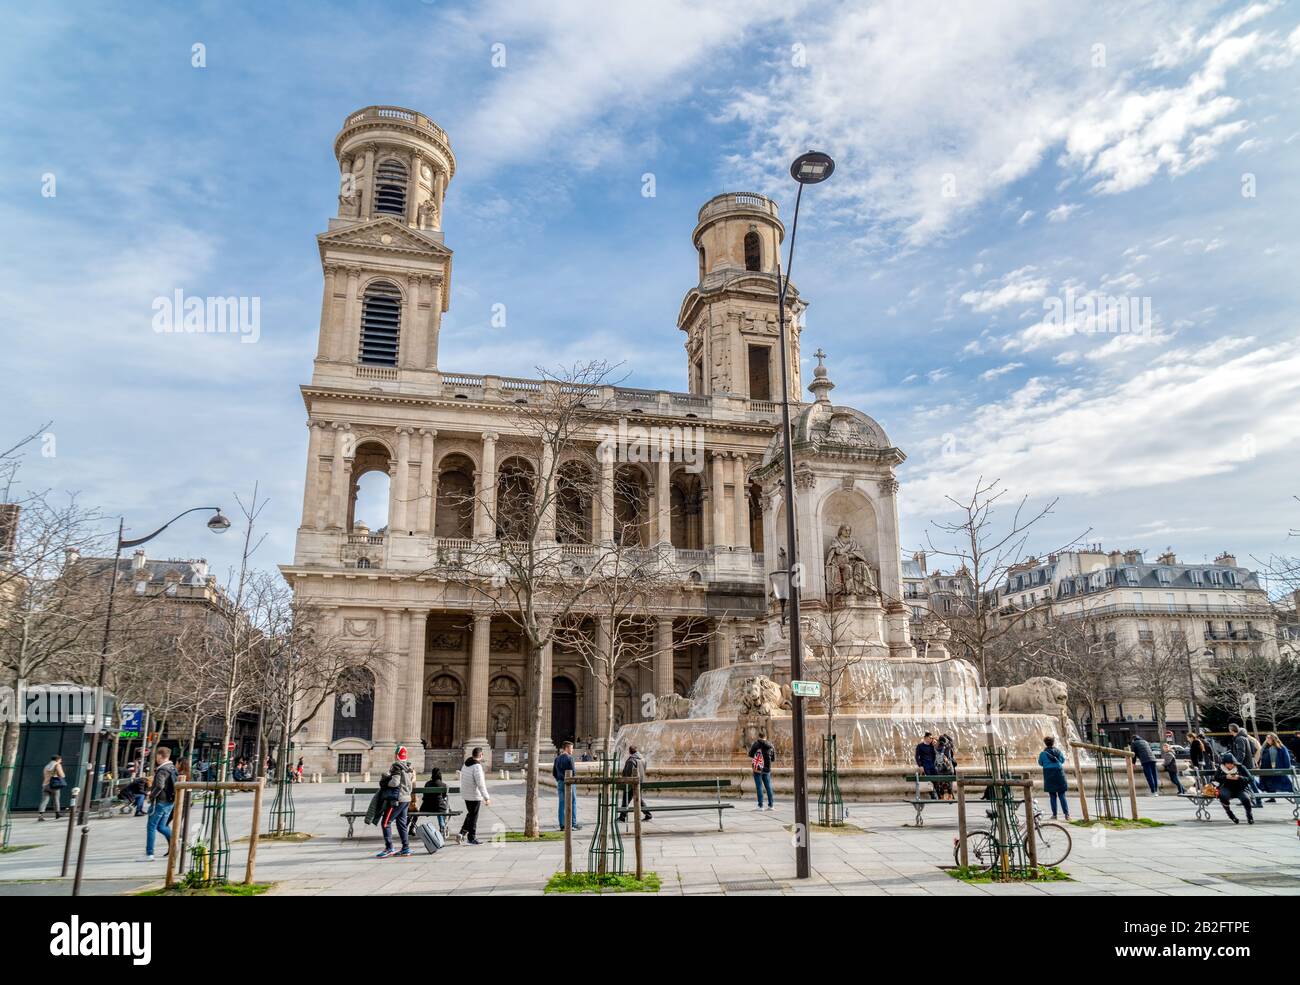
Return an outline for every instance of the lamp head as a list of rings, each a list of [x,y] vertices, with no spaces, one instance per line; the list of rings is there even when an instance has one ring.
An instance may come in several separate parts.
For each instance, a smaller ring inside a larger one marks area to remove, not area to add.
[[[223,533],[231,527],[231,521],[218,509],[214,514],[207,522],[208,529],[215,533]]]
[[[802,184],[810,184],[819,183],[830,177],[834,170],[835,165],[833,160],[826,153],[811,151],[796,158],[790,169],[791,176],[798,182]]]

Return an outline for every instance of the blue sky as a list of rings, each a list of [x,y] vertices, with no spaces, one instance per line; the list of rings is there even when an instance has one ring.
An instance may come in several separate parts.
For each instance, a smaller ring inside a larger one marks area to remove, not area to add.
[[[459,161],[443,220],[456,271],[439,353],[442,370],[532,375],[536,367],[595,355],[626,363],[630,384],[685,390],[686,366],[675,314],[697,271],[689,238],[698,206],[719,191],[759,190],[791,206],[787,161],[813,145],[838,159],[835,177],[806,196],[793,277],[810,304],[803,353],[825,347],[837,400],[870,412],[908,455],[900,498],[905,545],[920,545],[928,522],[983,473],[1036,500],[1061,499],[1031,546],[1044,551],[1078,537],[1199,559],[1231,548],[1243,559],[1288,550],[1287,529],[1300,526],[1300,343],[1296,326],[1300,199],[1300,20],[1296,3],[970,4],[744,2],[469,4],[415,1],[366,4],[41,4],[8,13],[0,70],[6,154],[0,160],[0,218],[11,248],[0,270],[8,436],[54,419],[55,455],[28,457],[26,482],[73,490],[144,532],[186,505],[232,501],[256,479],[271,498],[260,564],[289,560],[300,508],[306,430],[297,386],[310,376],[322,283],[314,239],[337,204],[332,140],[348,111],[378,102],[418,108],[446,127]],[[179,288],[191,295],[256,295],[262,304],[261,339],[153,333],[152,301]],[[1103,296],[1149,305],[1150,322],[1122,326],[1111,316],[1052,319],[1051,302]],[[223,572],[237,547],[194,524],[152,544],[158,554],[207,555]],[[490,326],[492,305],[506,305],[506,326]],[[193,44],[205,46],[206,67],[192,67]],[[655,197],[642,196],[644,174],[655,175]]]

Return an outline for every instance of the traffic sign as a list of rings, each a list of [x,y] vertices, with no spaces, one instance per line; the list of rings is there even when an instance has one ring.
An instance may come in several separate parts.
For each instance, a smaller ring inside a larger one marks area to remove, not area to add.
[[[821,691],[821,687],[820,682],[795,680],[791,682],[791,689],[793,694],[800,697],[820,697]]]

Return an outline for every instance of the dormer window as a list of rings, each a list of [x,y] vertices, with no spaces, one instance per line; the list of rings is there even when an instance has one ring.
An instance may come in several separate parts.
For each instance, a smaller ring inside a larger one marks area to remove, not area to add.
[[[1123,571],[1126,584],[1133,585],[1138,584],[1138,573],[1135,568],[1127,567],[1123,569]]]
[[[1201,570],[1197,569],[1191,569],[1188,573],[1193,584],[1198,585],[1203,584],[1203,574]]]
[[[408,171],[406,165],[397,159],[390,158],[380,163],[376,172],[375,213],[405,216],[408,179]]]
[[[1222,583],[1222,575],[1218,570],[1210,569],[1207,573],[1211,584],[1218,585]]]
[[[397,366],[398,359],[401,307],[401,294],[395,286],[385,281],[379,281],[372,284],[366,289],[363,302],[358,362],[369,365]]]
[[[1171,584],[1172,580],[1172,572],[1167,568],[1161,568],[1157,569],[1157,575],[1158,579],[1161,584]]]

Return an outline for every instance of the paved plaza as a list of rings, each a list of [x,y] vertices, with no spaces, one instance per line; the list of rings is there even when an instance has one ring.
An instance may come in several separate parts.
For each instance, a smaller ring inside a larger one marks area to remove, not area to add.
[[[645,827],[646,869],[660,874],[663,893],[689,895],[794,894],[895,895],[1300,895],[1300,832],[1284,804],[1264,805],[1254,826],[1233,826],[1216,808],[1213,822],[1195,822],[1191,806],[1173,797],[1141,798],[1141,814],[1173,826],[1131,831],[1072,830],[1075,848],[1063,867],[1074,881],[1033,885],[970,885],[954,880],[939,867],[950,863],[957,813],[948,807],[926,811],[934,817],[922,828],[912,827],[913,811],[905,804],[851,804],[849,832],[813,835],[813,879],[795,881],[790,832],[794,812],[788,799],[770,813],[753,811],[750,800],[736,801],[719,833],[711,814],[661,814]],[[338,783],[298,785],[294,790],[300,828],[314,837],[298,844],[262,844],[257,857],[257,881],[273,882],[275,895],[353,895],[540,894],[548,878],[563,867],[563,842],[519,843],[491,838],[523,827],[523,782],[493,781],[493,800],[480,819],[481,846],[451,845],[431,858],[418,845],[412,858],[371,859],[382,843],[375,828],[358,823],[356,839],[346,840],[346,822],[337,815],[349,802]],[[92,858],[86,868],[87,892],[106,896],[161,885],[166,862],[143,863],[144,819],[117,816],[92,822]],[[58,880],[66,826],[24,815],[15,819],[11,844],[39,846],[0,856],[0,895],[62,895],[70,892],[69,880]],[[237,839],[247,834],[252,796],[237,795],[230,808],[229,835]],[[555,791],[543,787],[544,820],[554,829]],[[235,845],[232,875],[242,876],[246,842]],[[579,821],[591,819],[595,804],[585,798],[579,809]],[[584,854],[591,825],[574,837]]]

